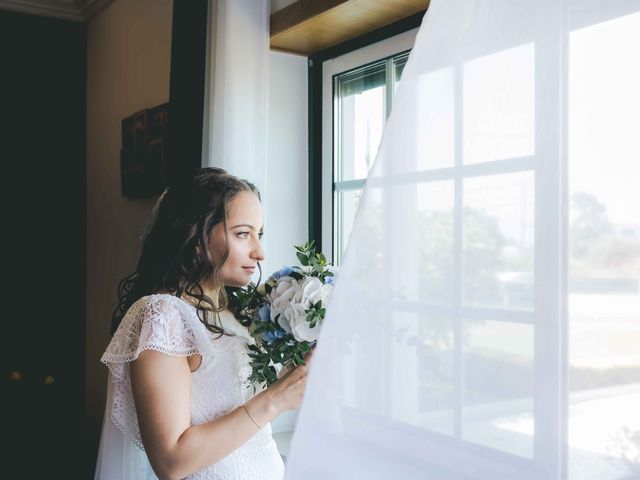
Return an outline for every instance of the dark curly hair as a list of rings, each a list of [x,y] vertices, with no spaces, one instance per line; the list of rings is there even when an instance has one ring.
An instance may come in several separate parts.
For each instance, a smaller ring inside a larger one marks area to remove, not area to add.
[[[148,231],[144,237],[140,255],[135,271],[122,279],[118,287],[118,304],[112,316],[111,335],[115,332],[128,309],[141,297],[158,292],[169,292],[179,298],[185,294],[197,300],[198,316],[208,330],[221,335],[227,334],[212,318],[229,306],[229,293],[219,277],[221,267],[228,257],[229,252],[227,248],[219,265],[213,263],[208,252],[207,237],[216,224],[222,223],[227,234],[226,217],[230,201],[239,193],[246,191],[253,192],[260,200],[260,194],[254,184],[231,175],[221,168],[203,168],[193,176],[176,182],[165,190],[154,208]],[[215,301],[204,293],[201,282],[210,278],[220,294]]]

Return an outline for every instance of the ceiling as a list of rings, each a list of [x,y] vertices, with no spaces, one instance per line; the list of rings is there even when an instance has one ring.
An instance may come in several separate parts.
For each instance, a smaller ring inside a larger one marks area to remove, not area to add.
[[[112,0],[0,0],[0,9],[9,10],[30,14],[58,18],[82,22],[88,21],[114,1]]]
[[[271,22],[271,48],[307,56],[321,50],[382,27],[424,10],[428,7],[429,0],[270,0]],[[0,9],[82,22],[91,20],[115,0],[0,0]]]
[[[90,20],[115,0],[0,0],[0,10],[10,10],[25,13],[43,16],[59,18],[83,22]],[[270,0],[270,13],[278,11],[295,2],[297,0]]]

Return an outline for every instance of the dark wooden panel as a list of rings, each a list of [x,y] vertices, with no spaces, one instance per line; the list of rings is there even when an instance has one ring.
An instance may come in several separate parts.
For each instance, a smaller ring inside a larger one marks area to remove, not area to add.
[[[200,168],[202,159],[202,145],[205,85],[206,49],[208,5],[207,0],[191,0],[187,1],[174,1],[173,7],[172,28],[169,121],[168,143],[165,147],[169,184],[175,179],[183,175],[191,174]]]
[[[0,153],[2,164],[3,243],[4,247],[2,312],[3,318],[3,387],[7,407],[3,409],[3,436],[10,445],[4,470],[6,478],[83,478],[86,472],[84,412],[85,312],[85,26],[79,23],[4,11],[0,11],[0,48],[2,63],[0,79],[2,114]],[[9,378],[13,371],[20,372],[20,381]]]

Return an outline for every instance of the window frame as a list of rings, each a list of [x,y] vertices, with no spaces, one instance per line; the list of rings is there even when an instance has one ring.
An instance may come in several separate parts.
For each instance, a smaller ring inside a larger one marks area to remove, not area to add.
[[[308,168],[308,203],[309,207],[308,230],[308,239],[314,241],[318,250],[323,252],[328,256],[333,257],[333,252],[328,250],[323,242],[323,214],[325,209],[323,203],[323,143],[322,139],[323,121],[323,66],[325,62],[335,58],[360,49],[370,47],[379,42],[411,30],[420,28],[426,9],[410,16],[386,26],[316,53],[308,58],[308,131],[309,145]]]
[[[418,29],[415,28],[324,62],[322,68],[323,91],[322,102],[323,113],[322,128],[322,215],[321,244],[325,246],[323,250],[329,261],[339,260],[340,254],[336,250],[336,240],[334,232],[338,225],[338,220],[334,215],[336,188],[336,183],[351,186],[343,191],[362,189],[366,179],[360,179],[336,182],[336,160],[333,155],[337,135],[333,117],[333,112],[335,105],[335,80],[337,76],[373,63],[384,61],[409,52],[413,45]],[[387,89],[385,116],[389,115],[393,90]]]

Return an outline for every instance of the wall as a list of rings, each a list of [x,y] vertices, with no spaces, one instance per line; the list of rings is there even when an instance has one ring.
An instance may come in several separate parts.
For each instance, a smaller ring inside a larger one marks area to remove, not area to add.
[[[120,169],[121,119],[133,113],[168,101],[169,95],[172,0],[117,0],[87,25],[87,231],[86,385],[87,420],[89,441],[89,455],[94,462],[104,408],[107,372],[99,359],[109,340],[110,319],[117,301],[116,288],[119,280],[133,269],[139,252],[139,238],[155,200],[130,200],[120,196]]]
[[[270,7],[270,12],[273,13],[282,9],[294,3],[295,3],[296,0],[271,0]]]

